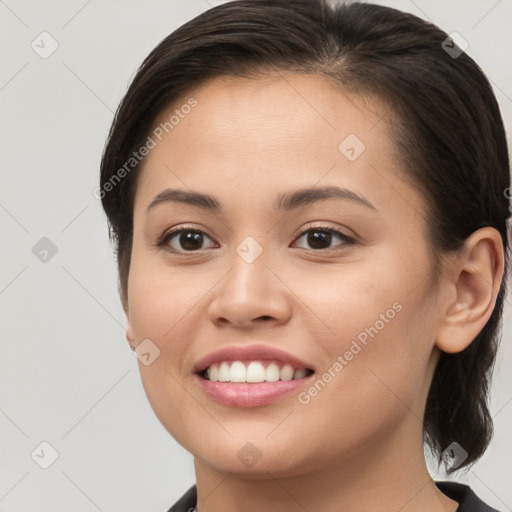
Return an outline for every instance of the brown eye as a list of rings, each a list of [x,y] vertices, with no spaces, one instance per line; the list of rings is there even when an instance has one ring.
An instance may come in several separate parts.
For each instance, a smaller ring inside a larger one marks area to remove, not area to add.
[[[305,236],[305,243],[310,245],[309,247],[299,246],[301,248],[309,248],[319,250],[332,249],[331,242],[341,241],[340,246],[348,245],[352,245],[356,242],[353,239],[334,229],[329,227],[314,227],[316,228],[311,228],[303,232],[297,239],[298,241]]]
[[[207,239],[211,240],[210,237],[200,230],[183,228],[171,231],[166,234],[159,245],[163,245],[169,247],[171,251],[180,252],[188,252],[200,250],[205,248],[203,244]]]

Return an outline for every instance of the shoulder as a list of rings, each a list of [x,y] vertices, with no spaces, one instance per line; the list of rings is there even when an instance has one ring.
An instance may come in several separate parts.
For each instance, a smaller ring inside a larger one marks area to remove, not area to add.
[[[167,512],[196,512],[195,510],[197,499],[197,492],[196,485],[192,485],[186,492]]]
[[[457,482],[449,481],[436,481],[435,483],[439,490],[440,490],[447,496],[455,501],[460,502],[456,512],[501,512],[489,506],[480,499],[469,486]]]

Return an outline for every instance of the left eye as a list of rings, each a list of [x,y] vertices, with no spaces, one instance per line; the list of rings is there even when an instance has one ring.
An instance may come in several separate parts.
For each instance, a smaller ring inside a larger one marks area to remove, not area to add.
[[[297,239],[298,240],[306,236],[306,240],[313,249],[321,250],[326,249],[330,249],[331,242],[337,239],[343,242],[338,245],[352,245],[355,241],[350,237],[334,229],[325,227],[317,227],[309,229],[301,234]],[[305,249],[309,247],[301,247]]]

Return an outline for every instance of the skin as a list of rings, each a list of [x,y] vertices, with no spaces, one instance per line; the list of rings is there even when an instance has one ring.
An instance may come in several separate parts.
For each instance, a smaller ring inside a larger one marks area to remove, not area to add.
[[[161,353],[148,367],[138,361],[142,382],[152,408],[167,431],[194,456],[199,512],[280,510],[367,511],[454,511],[458,504],[436,489],[425,463],[422,438],[422,418],[428,390],[440,351],[456,352],[465,348],[482,329],[493,310],[503,271],[503,256],[499,232],[485,227],[472,234],[461,253],[445,261],[439,286],[433,281],[426,234],[425,201],[420,192],[403,180],[387,131],[385,107],[342,92],[326,79],[313,75],[286,74],[258,79],[215,79],[193,90],[160,116],[158,123],[193,96],[198,104],[144,159],[134,205],[134,237],[125,311],[128,319],[127,337],[132,349],[149,337]],[[214,350],[228,345],[262,343],[280,348],[312,364],[319,378],[365,329],[374,324],[396,302],[403,307],[306,406],[293,394],[270,405],[245,409],[223,406],[209,399],[197,384],[191,369],[196,361]],[[364,196],[376,209],[371,209],[347,199],[328,199],[284,213],[272,209],[276,194],[325,184],[343,187]],[[154,197],[168,187],[211,194],[222,204],[224,212],[215,214],[181,203],[164,203],[145,213]],[[181,246],[178,233],[171,242],[177,254],[156,246],[158,238],[170,227],[192,227],[205,233],[202,247],[192,253]],[[334,237],[320,249],[312,247],[304,230],[325,224],[357,240],[352,246]],[[352,132],[367,146],[357,160],[350,162],[337,147]],[[254,238],[264,251],[253,263],[246,263],[235,250],[248,235]],[[236,454],[248,441],[254,444],[262,455],[255,465],[247,468]]]

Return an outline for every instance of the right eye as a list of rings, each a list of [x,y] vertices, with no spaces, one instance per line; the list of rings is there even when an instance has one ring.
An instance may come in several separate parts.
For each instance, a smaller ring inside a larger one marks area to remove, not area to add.
[[[158,242],[158,246],[162,246],[172,252],[191,252],[203,249],[203,245],[206,238],[211,240],[211,238],[202,231],[195,229],[181,227],[183,228],[174,229],[165,233]]]

